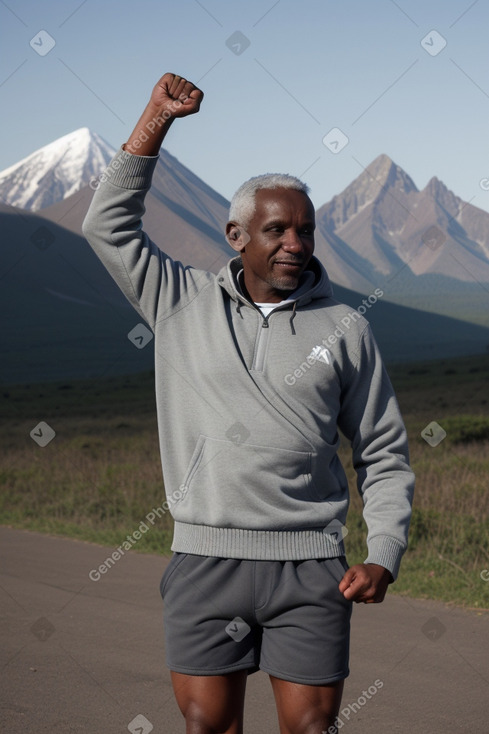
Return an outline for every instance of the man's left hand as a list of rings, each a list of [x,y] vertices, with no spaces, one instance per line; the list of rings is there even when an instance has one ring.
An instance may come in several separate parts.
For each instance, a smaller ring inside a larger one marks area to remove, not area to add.
[[[367,563],[355,565],[349,568],[343,577],[339,585],[339,589],[343,594],[346,599],[356,602],[371,603],[379,603],[383,601],[387,590],[388,585],[392,580],[392,574],[385,568],[377,564]]]

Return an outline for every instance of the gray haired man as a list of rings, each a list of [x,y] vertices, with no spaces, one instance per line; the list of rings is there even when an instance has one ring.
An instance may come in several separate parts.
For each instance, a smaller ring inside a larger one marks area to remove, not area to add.
[[[392,388],[368,324],[362,316],[338,332],[351,310],[334,300],[326,270],[314,256],[315,212],[305,184],[289,175],[275,174],[257,177],[243,184],[233,199],[225,236],[237,255],[216,275],[175,262],[150,240],[141,226],[145,198],[164,137],[175,119],[198,112],[204,94],[187,79],[167,72],[157,83],[135,130],[109,166],[84,222],[85,236],[125,294],[155,332],[156,394],[161,456],[167,497],[184,487],[170,509],[174,519],[173,555],[162,579],[167,660],[177,701],[185,718],[187,734],[240,734],[243,730],[243,710],[247,675],[261,669],[269,674],[276,703],[281,734],[334,734],[348,665],[351,602],[382,602],[389,584],[395,580],[407,541],[414,481],[409,465],[406,433]],[[342,537],[349,501],[348,484],[338,456],[339,430],[350,440],[368,530],[366,562],[347,567]]]

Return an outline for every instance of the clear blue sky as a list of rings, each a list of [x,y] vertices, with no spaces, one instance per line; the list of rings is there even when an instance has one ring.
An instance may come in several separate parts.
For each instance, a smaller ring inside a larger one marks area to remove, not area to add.
[[[2,144],[0,154],[0,170],[14,163],[36,149],[77,128],[87,125],[116,147],[127,139],[157,79],[166,71],[176,72],[199,84],[206,95],[200,114],[174,125],[165,143],[169,151],[227,199],[244,179],[259,173],[278,170],[301,176],[309,183],[314,204],[318,207],[345,188],[378,154],[385,153],[408,172],[421,189],[434,174],[461,198],[489,211],[489,192],[478,184],[489,177],[488,134],[489,112],[489,43],[489,3],[485,0],[269,0],[137,0],[51,0],[47,2],[0,0]],[[340,128],[350,141],[339,153],[332,154],[322,139],[333,128]],[[28,43],[43,29],[55,40],[55,46],[42,57]],[[238,30],[250,43],[239,55],[225,43]]]

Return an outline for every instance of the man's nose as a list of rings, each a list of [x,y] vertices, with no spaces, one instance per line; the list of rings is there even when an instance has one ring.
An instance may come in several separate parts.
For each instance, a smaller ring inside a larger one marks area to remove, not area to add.
[[[303,244],[301,239],[299,235],[295,230],[290,229],[285,231],[282,243],[283,249],[289,252],[298,253],[302,252],[303,248]]]

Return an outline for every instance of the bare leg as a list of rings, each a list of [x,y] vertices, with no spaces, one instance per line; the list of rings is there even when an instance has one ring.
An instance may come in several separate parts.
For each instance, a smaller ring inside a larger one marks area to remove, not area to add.
[[[344,680],[328,685],[317,685],[319,686],[297,684],[270,676],[272,686],[277,708],[280,730],[280,734],[321,734],[328,731],[328,727],[333,727],[340,707],[344,684]]]
[[[244,701],[247,678],[247,670],[242,670],[227,675],[217,676],[195,676],[178,673],[171,671],[171,676],[173,688],[177,702],[186,722],[186,734],[243,734],[243,719]]]

